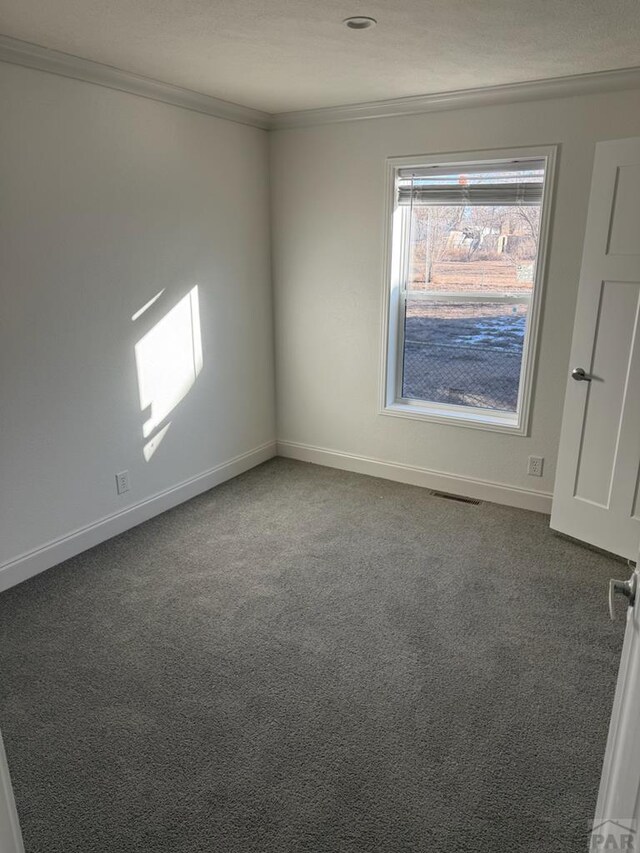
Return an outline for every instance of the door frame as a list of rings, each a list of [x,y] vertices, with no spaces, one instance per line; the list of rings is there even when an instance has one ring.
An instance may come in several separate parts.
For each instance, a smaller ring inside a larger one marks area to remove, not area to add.
[[[611,822],[631,819],[636,821],[636,833],[640,819],[640,719],[640,595],[634,605],[627,608],[625,634],[611,716],[594,819],[594,827]],[[640,571],[636,565],[634,573],[640,582]],[[621,831],[613,825],[613,831]]]
[[[0,853],[24,853],[24,846],[12,788],[6,754],[0,731]]]

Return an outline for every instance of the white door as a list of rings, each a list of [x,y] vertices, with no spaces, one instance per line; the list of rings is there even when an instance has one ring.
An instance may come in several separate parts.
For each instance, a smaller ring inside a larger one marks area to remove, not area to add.
[[[628,583],[619,583],[618,590],[628,595],[630,604],[627,613],[627,623],[615,696],[590,846],[590,851],[640,851],[640,595],[636,595],[638,584],[637,568]]]
[[[596,150],[563,420],[551,521],[552,528],[635,561],[640,540],[640,333],[638,320],[640,307],[640,138],[598,143]]]

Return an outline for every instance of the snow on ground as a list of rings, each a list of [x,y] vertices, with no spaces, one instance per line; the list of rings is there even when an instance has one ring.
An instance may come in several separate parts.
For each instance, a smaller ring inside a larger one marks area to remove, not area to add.
[[[471,304],[457,306],[419,303],[408,305],[405,329],[404,396],[432,401],[512,411],[516,410],[523,344],[526,327],[526,312],[523,306]]]

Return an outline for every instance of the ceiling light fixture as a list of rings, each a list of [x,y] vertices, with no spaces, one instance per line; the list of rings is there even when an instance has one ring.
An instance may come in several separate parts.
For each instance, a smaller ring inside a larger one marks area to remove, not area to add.
[[[361,30],[370,28],[376,25],[377,23],[376,19],[366,16],[352,16],[344,19],[343,23],[349,28],[356,30]]]

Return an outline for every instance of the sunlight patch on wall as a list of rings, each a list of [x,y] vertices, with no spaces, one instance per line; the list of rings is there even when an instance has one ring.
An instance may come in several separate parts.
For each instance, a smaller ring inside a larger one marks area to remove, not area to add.
[[[165,420],[187,394],[193,385],[203,366],[203,357],[199,310],[198,289],[197,285],[161,318],[135,345],[135,354],[141,411],[148,417],[143,424],[143,437],[149,440],[144,444],[143,453],[146,461],[150,460],[167,432],[171,423]],[[162,291],[131,318],[136,318],[160,297]]]
[[[147,442],[143,447],[143,453],[144,457],[147,462],[150,460],[167,432],[171,424],[170,420],[167,424],[156,432],[152,439]]]
[[[147,311],[162,295],[165,292],[166,288],[163,288],[137,311],[132,315],[131,320],[135,321]]]

